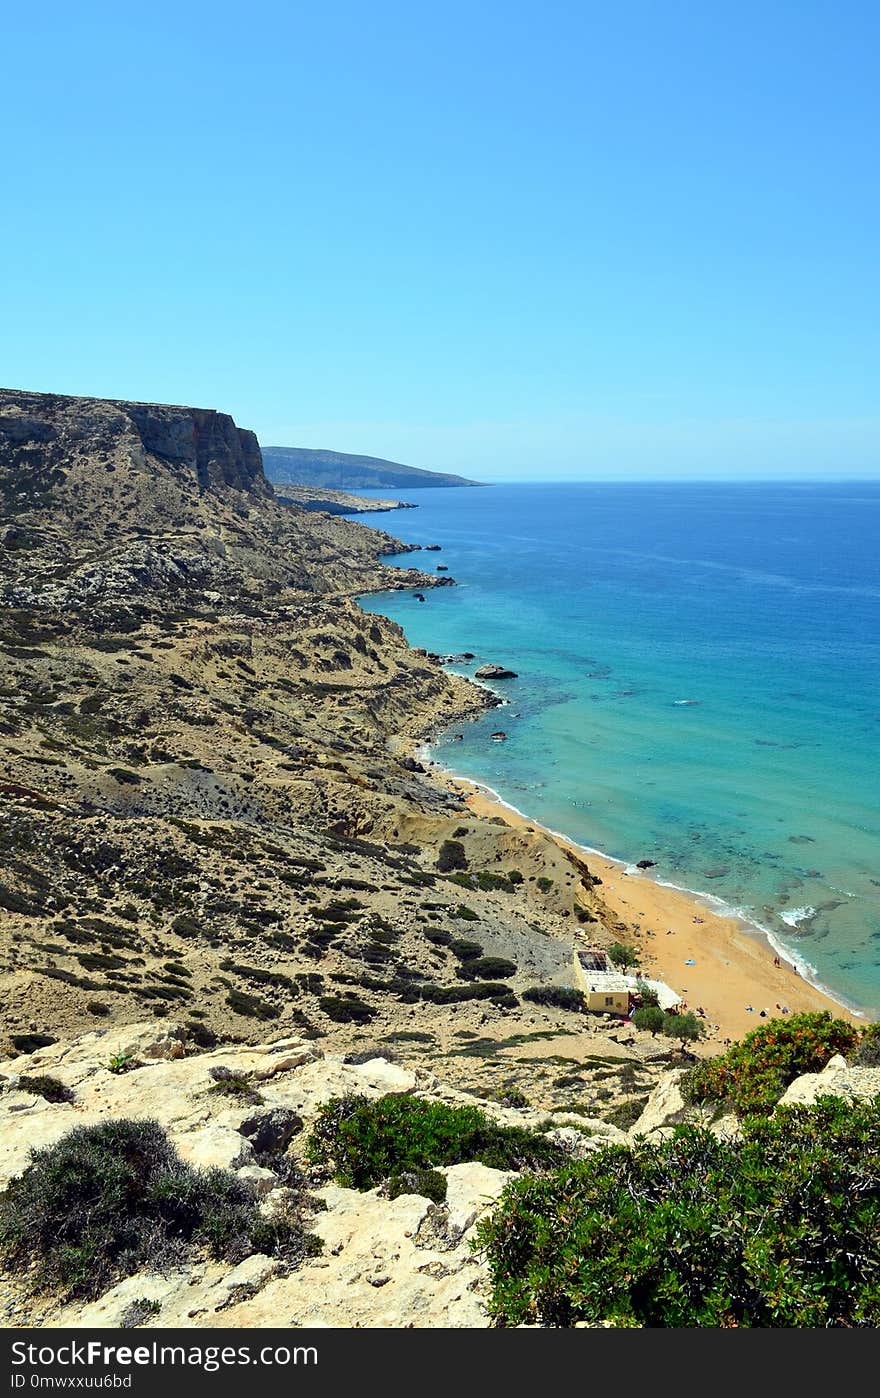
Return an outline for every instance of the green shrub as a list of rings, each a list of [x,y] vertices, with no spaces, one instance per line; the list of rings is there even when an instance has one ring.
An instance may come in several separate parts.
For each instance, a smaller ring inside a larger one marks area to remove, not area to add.
[[[493,1215],[478,1226],[477,1243],[486,1253],[493,1288],[490,1307],[497,1324],[560,1326],[577,1324],[688,1328],[697,1327],[876,1327],[880,1321],[880,1102],[849,1104],[828,1098],[813,1107],[783,1108],[772,1120],[750,1119],[739,1139],[722,1141],[696,1126],[681,1128],[672,1139],[658,1143],[639,1139],[632,1148],[604,1147],[584,1161],[541,1178],[524,1178],[508,1184]]]
[[[322,1107],[306,1148],[309,1162],[332,1171],[338,1183],[351,1188],[370,1189],[397,1174],[474,1160],[496,1169],[550,1168],[565,1159],[560,1147],[543,1136],[518,1128],[498,1126],[476,1107],[455,1107],[406,1095],[390,1095],[374,1100],[352,1095],[333,1099]]]
[[[631,945],[616,942],[607,947],[607,955],[612,964],[618,967],[624,972],[630,967],[638,967],[640,958],[638,949]]]
[[[449,942],[449,950],[462,962],[472,961],[482,957],[483,949],[481,944],[469,939],[455,938]]]
[[[632,1021],[638,1029],[649,1032],[654,1036],[663,1030],[666,1017],[657,1004],[641,1006],[633,1012]]]
[[[554,882],[551,878],[544,876],[539,876],[536,881],[537,886],[541,892],[545,893],[549,892],[552,887]]]
[[[504,958],[491,956],[483,956],[466,960],[462,969],[459,973],[468,977],[491,980],[496,978],[500,979],[512,977],[517,973],[516,963]]]
[[[419,1169],[395,1173],[388,1178],[387,1197],[391,1200],[405,1194],[413,1194],[428,1198],[435,1203],[443,1203],[447,1195],[447,1180],[442,1172],[430,1169]]]
[[[207,1251],[216,1258],[236,1262],[255,1251],[304,1255],[310,1249],[301,1227],[289,1221],[263,1220],[253,1191],[228,1170],[195,1170],[182,1161],[156,1121],[119,1119],[72,1130],[52,1146],[32,1152],[31,1163],[0,1198],[0,1252],[5,1264],[19,1272],[30,1269],[35,1290],[59,1289],[67,1296],[96,1297],[118,1280],[148,1266],[153,1271],[180,1264],[192,1250]]]
[[[450,916],[462,920],[475,921],[479,920],[479,915],[466,905],[459,904],[456,909],[450,911]]]
[[[228,1096],[250,1105],[261,1105],[265,1100],[256,1089],[250,1080],[242,1075],[230,1073],[229,1077],[223,1077],[214,1082],[209,1090],[214,1093]]]
[[[228,1005],[239,1015],[256,1018],[260,1020],[268,1020],[277,1018],[280,1013],[278,1009],[259,997],[236,989],[231,989],[228,993],[226,999]]]
[[[583,1011],[585,1007],[582,993],[574,988],[565,986],[542,985],[527,988],[523,993],[523,999],[536,1004],[577,1011]]]
[[[770,1020],[733,1045],[726,1053],[698,1065],[683,1078],[681,1088],[686,1101],[700,1103],[729,1103],[740,1116],[756,1113],[769,1114],[791,1082],[803,1073],[819,1072],[833,1055],[846,1052],[859,1041],[858,1031],[842,1020],[834,1018],[824,1010]]]
[[[638,981],[636,991],[641,1000],[641,1007],[659,1007],[659,998],[657,990],[644,981]]]
[[[638,1121],[648,1100],[648,1096],[644,1095],[639,1097],[628,1098],[605,1113],[604,1120],[622,1130],[626,1131]]]
[[[682,1053],[687,1042],[696,1042],[704,1036],[705,1030],[699,1018],[693,1012],[687,1013],[667,1013],[663,1015],[661,1028],[664,1036],[679,1040]]]
[[[353,991],[340,996],[321,996],[318,1002],[321,1009],[333,1020],[340,1023],[368,1023],[375,1017],[376,1011],[363,1001]]]
[[[467,869],[468,863],[464,846],[460,841],[452,840],[445,840],[441,845],[436,863],[438,870],[443,873]]]

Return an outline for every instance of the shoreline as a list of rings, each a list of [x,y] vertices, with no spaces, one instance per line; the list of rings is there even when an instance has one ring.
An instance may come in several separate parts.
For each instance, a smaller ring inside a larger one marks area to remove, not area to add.
[[[791,952],[777,945],[768,931],[739,917],[712,909],[713,897],[650,877],[650,873],[583,844],[534,820],[502,798],[493,788],[457,774],[431,757],[429,739],[420,744],[422,761],[430,762],[430,775],[464,799],[474,814],[501,817],[514,828],[541,833],[588,865],[601,879],[600,896],[615,920],[626,927],[613,929],[639,946],[644,972],[665,982],[680,995],[689,1010],[703,1009],[708,1035],[704,1043],[712,1052],[722,1049],[725,1040],[737,1040],[771,1018],[806,1011],[824,1010],[862,1026],[870,1019],[868,1013],[843,1001],[799,971]]]

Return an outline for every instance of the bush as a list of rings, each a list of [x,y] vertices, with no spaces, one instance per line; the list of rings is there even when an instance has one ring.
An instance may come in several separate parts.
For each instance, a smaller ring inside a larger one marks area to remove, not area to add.
[[[37,1095],[50,1103],[72,1102],[74,1098],[73,1091],[59,1080],[48,1075],[39,1075],[33,1076],[23,1075],[19,1078],[18,1085],[21,1090]]]
[[[638,949],[631,945],[616,942],[607,947],[607,956],[610,961],[624,972],[630,967],[638,967],[640,959]]]
[[[632,1017],[633,1023],[638,1029],[649,1032],[654,1036],[663,1030],[666,1017],[658,1005],[646,1005],[635,1010]]]
[[[261,1217],[254,1192],[233,1174],[221,1169],[197,1170],[183,1163],[157,1121],[120,1119],[74,1129],[50,1147],[31,1152],[31,1163],[0,1198],[0,1257],[18,1272],[30,1269],[37,1290],[59,1289],[68,1297],[96,1298],[119,1279],[148,1266],[153,1271],[180,1264],[194,1250],[208,1251],[214,1258],[237,1262],[254,1251],[304,1255],[311,1249],[301,1226],[290,1220],[269,1222]]]
[[[436,863],[438,870],[443,873],[467,869],[468,863],[464,846],[459,840],[445,840],[441,845]]]
[[[661,1028],[664,1036],[679,1040],[682,1051],[687,1042],[695,1042],[702,1038],[705,1032],[702,1023],[694,1013],[667,1013],[663,1015]]]
[[[231,1073],[228,1077],[224,1076],[215,1081],[209,1090],[212,1092],[232,1097],[243,1103],[254,1105],[260,1105],[265,1101],[251,1081],[242,1075]]]
[[[526,989],[523,993],[523,999],[541,1005],[581,1012],[585,1009],[583,994],[574,988],[564,986],[542,985]]]
[[[308,1143],[307,1157],[311,1163],[332,1171],[338,1184],[362,1190],[373,1188],[394,1175],[475,1160],[496,1169],[546,1168],[561,1164],[565,1157],[561,1148],[541,1135],[519,1128],[497,1126],[476,1106],[455,1107],[406,1095],[391,1095],[372,1100],[355,1094],[333,1099],[322,1107]]]
[[[227,1003],[234,1012],[245,1017],[252,1017],[263,1021],[278,1018],[280,1013],[278,1009],[258,996],[247,993],[237,989],[231,989],[228,993],[226,999]]]
[[[375,1017],[376,1011],[363,1001],[354,992],[350,992],[340,996],[327,995],[319,998],[319,1006],[334,1022],[343,1023],[368,1023]]]
[[[500,979],[512,977],[516,974],[517,968],[515,963],[505,958],[489,956],[484,956],[466,960],[460,974],[465,975],[469,978],[492,979]]]
[[[880,1294],[876,1282],[880,1251],[880,1102],[852,1104],[828,1098],[813,1107],[782,1108],[773,1120],[750,1119],[738,1140],[721,1141],[699,1127],[681,1128],[672,1140],[601,1149],[583,1161],[545,1177],[515,1180],[506,1187],[496,1211],[477,1228],[477,1244],[487,1255],[493,1289],[490,1308],[499,1325],[571,1326],[577,1323],[654,1327],[876,1327],[880,1321]]]
[[[447,1180],[442,1172],[430,1169],[397,1172],[388,1178],[387,1197],[391,1200],[405,1194],[413,1194],[428,1198],[435,1203],[443,1203],[447,1195]]]
[[[483,948],[481,944],[473,940],[461,938],[454,938],[448,943],[450,951],[462,962],[474,961],[483,956]]]
[[[657,990],[644,981],[638,981],[636,992],[640,998],[641,1002],[641,1007],[659,1007],[659,998]]]
[[[854,1052],[850,1056],[850,1061],[853,1065],[863,1067],[880,1067],[880,1024],[876,1023],[867,1026],[862,1032]]]
[[[832,1018],[829,1012],[823,1011],[770,1020],[730,1048],[725,1054],[706,1061],[692,1069],[682,1081],[681,1088],[686,1101],[700,1103],[718,1102],[729,1103],[740,1116],[756,1113],[769,1114],[792,1081],[801,1074],[820,1071],[834,1054],[847,1052],[859,1039],[858,1031],[844,1021]]]

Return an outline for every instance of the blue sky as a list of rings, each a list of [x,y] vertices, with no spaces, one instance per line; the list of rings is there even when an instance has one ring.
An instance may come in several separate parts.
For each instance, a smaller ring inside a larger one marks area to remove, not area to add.
[[[0,234],[0,383],[32,389],[218,406],[257,431],[262,442],[359,451],[491,479],[880,476],[878,221],[879,5],[848,0],[658,0],[401,3],[188,3],[127,6],[85,2],[5,12],[0,127],[4,131]]]

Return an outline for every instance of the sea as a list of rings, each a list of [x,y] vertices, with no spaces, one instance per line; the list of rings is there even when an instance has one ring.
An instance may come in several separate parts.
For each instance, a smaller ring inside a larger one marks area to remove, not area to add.
[[[486,662],[511,668],[518,678],[491,683],[506,705],[435,736],[430,756],[442,766],[489,788],[528,817],[629,865],[651,859],[651,878],[692,891],[761,932],[811,980],[842,1002],[880,1019],[880,483],[785,484],[516,484],[394,492],[419,508],[372,518],[407,543],[440,544],[440,551],[402,554],[389,562],[455,578],[455,587],[372,594],[360,605],[400,623],[410,643],[450,657],[472,652],[473,661],[448,661],[449,670],[470,676]]]

